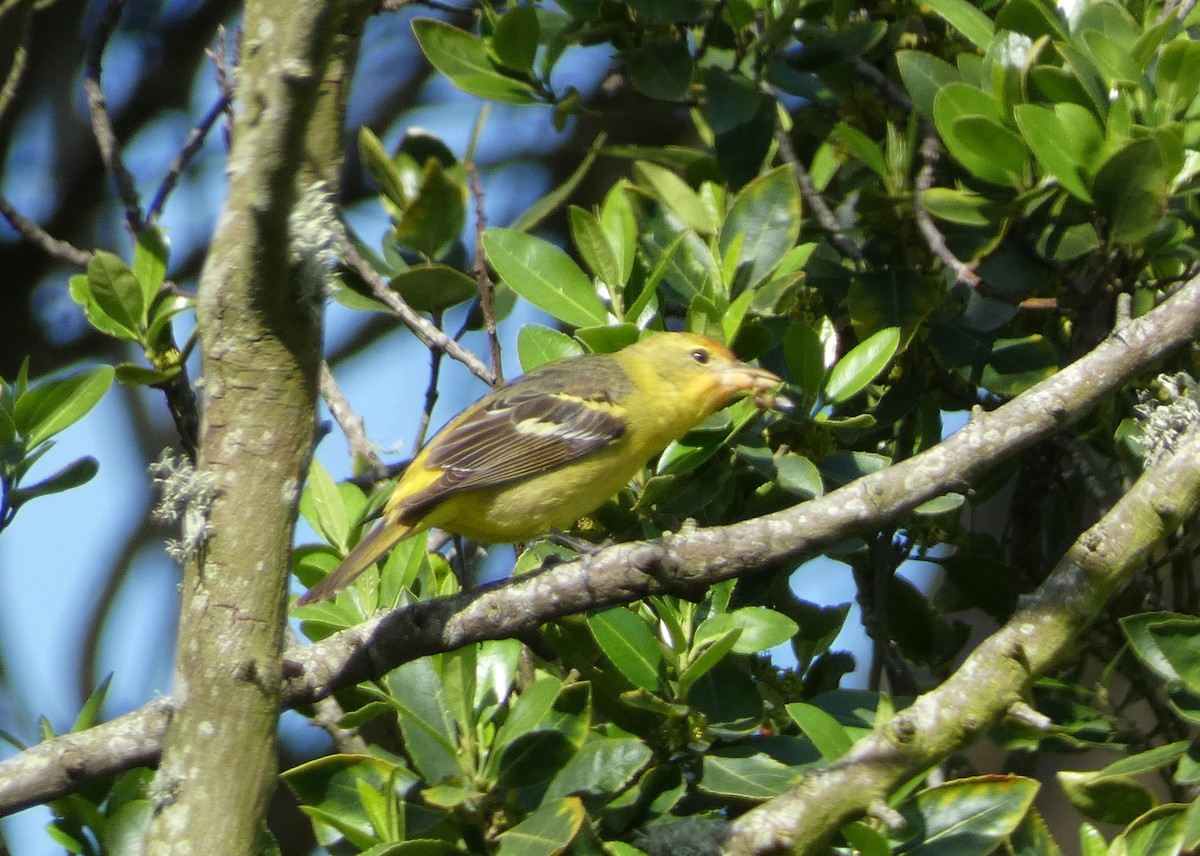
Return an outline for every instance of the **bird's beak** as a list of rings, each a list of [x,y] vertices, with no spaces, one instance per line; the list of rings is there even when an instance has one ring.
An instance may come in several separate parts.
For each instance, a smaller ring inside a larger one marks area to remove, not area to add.
[[[729,398],[742,393],[750,393],[760,408],[789,411],[795,408],[795,404],[789,399],[779,393],[779,389],[784,383],[783,379],[769,371],[738,362],[719,372],[717,381]]]

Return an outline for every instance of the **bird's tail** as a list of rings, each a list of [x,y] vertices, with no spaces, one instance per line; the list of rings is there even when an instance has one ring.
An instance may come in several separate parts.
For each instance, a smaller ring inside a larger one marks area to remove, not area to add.
[[[417,527],[384,518],[368,535],[364,536],[345,558],[331,573],[297,600],[296,605],[301,606],[326,600],[348,585],[360,574],[381,558],[397,543],[414,532]]]

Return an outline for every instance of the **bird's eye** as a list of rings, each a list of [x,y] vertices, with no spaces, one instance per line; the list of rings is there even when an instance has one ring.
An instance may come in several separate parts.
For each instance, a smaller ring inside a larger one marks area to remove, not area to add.
[[[692,351],[691,356],[694,361],[701,365],[706,365],[709,361],[710,355],[708,350],[701,348]]]

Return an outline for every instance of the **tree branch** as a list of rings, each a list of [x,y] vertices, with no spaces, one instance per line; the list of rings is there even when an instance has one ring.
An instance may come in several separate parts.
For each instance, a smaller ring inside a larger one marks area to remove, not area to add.
[[[933,448],[816,499],[770,515],[730,525],[669,534],[657,540],[615,545],[568,563],[476,591],[421,602],[375,618],[308,647],[290,650],[284,656],[283,704],[293,706],[314,702],[340,687],[381,676],[406,661],[485,640],[514,637],[565,615],[720,581],[816,553],[852,535],[894,521],[923,502],[950,491],[960,491],[995,464],[1048,437],[1082,417],[1114,391],[1173,351],[1190,344],[1200,326],[1200,278],[1195,278],[1156,309],[1118,329],[1096,349],[1053,376],[988,414],[977,410],[966,427]],[[63,795],[61,779],[42,782],[36,771],[68,750],[91,758],[91,751],[105,753],[106,763],[81,763],[72,787],[78,788],[90,778],[146,763],[146,752],[131,753],[128,762],[120,767],[105,747],[113,722],[74,736],[48,741],[0,764],[0,814]],[[145,740],[152,740],[165,714],[144,715]],[[42,760],[37,765],[25,759],[31,754]]]
[[[1101,521],[1081,535],[1045,582],[1000,630],[981,643],[951,677],[856,743],[842,760],[809,774],[794,788],[737,818],[724,845],[728,856],[762,856],[775,853],[815,854],[825,852],[829,838],[846,823],[865,814],[873,802],[882,802],[910,779],[977,740],[1025,698],[1034,681],[1078,645],[1078,639],[1113,594],[1144,566],[1147,559],[1200,504],[1200,426],[1193,425],[1174,453],[1147,471]]]

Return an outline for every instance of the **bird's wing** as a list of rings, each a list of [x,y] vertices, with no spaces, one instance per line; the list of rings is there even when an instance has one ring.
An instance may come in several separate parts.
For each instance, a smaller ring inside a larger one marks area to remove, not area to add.
[[[489,396],[450,425],[431,442],[421,463],[425,469],[440,472],[435,482],[405,498],[396,509],[401,519],[415,519],[449,494],[468,489],[497,486],[563,466],[605,448],[623,436],[626,430],[625,411],[618,401],[624,387],[615,390],[598,375],[584,380],[574,373],[566,384],[559,384],[545,372],[528,375]]]

